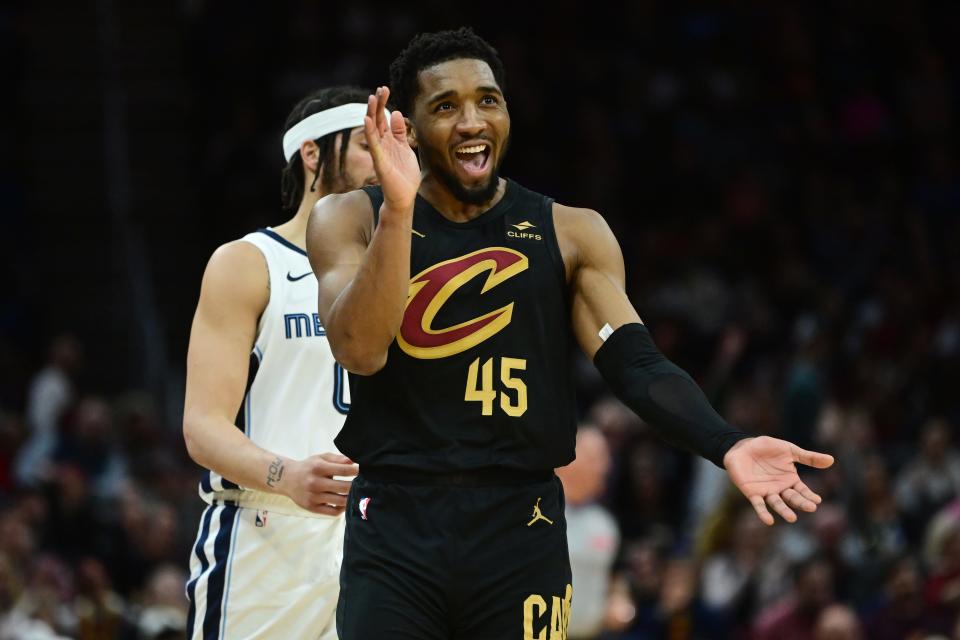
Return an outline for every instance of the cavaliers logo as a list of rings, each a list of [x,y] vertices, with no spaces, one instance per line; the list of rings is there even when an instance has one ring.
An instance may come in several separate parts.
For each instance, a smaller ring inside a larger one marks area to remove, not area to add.
[[[451,327],[437,328],[432,325],[441,308],[458,289],[477,276],[487,273],[481,294],[526,270],[530,264],[526,256],[512,249],[501,247],[490,247],[433,265],[412,278],[403,319],[397,341],[402,350],[410,356],[420,359],[442,358],[462,352],[480,343],[499,332],[511,322],[514,302]]]

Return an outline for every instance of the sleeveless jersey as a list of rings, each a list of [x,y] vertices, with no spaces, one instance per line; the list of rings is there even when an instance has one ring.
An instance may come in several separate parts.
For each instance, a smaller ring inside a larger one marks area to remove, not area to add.
[[[469,222],[457,223],[446,219],[419,195],[414,206],[410,287],[401,329],[390,347],[385,367],[372,376],[351,375],[352,408],[336,443],[344,453],[362,465],[400,467],[438,473],[496,467],[524,470],[547,470],[570,463],[574,456],[576,413],[572,374],[570,312],[564,268],[553,224],[551,200],[508,180],[505,194],[496,205]],[[383,198],[380,187],[365,187],[377,221]]]
[[[235,423],[254,443],[277,454],[297,459],[325,452],[336,452],[333,441],[349,409],[349,393],[344,370],[335,361],[317,311],[318,283],[304,251],[268,228],[244,236],[241,240],[255,245],[264,256],[269,274],[270,292],[268,303],[258,322],[256,337],[250,356],[250,367],[246,393]],[[255,494],[275,503],[286,511],[308,513],[286,498],[247,490],[210,470],[201,479],[200,494],[209,504],[216,500],[242,500]]]

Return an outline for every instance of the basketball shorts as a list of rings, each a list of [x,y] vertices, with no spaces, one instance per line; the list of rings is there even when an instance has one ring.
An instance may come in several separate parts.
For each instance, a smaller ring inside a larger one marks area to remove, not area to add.
[[[203,514],[197,539],[190,557],[191,574],[186,590],[190,605],[186,637],[190,640],[267,638],[336,640],[335,614],[338,595],[344,519],[283,514],[255,507],[243,507],[228,503],[209,505]]]
[[[366,640],[381,638],[413,640],[558,640],[565,638],[572,596],[571,575],[566,537],[563,490],[553,472],[535,474],[497,470],[439,476],[362,469],[352,485],[347,509],[340,597],[337,610],[337,626],[340,640]]]

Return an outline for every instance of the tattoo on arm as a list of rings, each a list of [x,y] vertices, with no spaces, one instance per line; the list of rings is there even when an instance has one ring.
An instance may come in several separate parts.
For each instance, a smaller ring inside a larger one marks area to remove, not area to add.
[[[272,461],[269,467],[266,482],[268,486],[273,487],[281,480],[284,468],[284,465],[280,457],[276,457],[274,461]]]

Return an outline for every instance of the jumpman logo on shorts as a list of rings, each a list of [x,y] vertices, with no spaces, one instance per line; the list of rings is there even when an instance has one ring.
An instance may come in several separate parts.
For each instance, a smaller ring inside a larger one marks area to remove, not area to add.
[[[540,510],[540,505],[541,499],[539,496],[533,509],[532,518],[527,524],[528,527],[532,525],[539,520],[545,521],[549,524],[553,526],[554,522],[548,518],[544,516]]]

